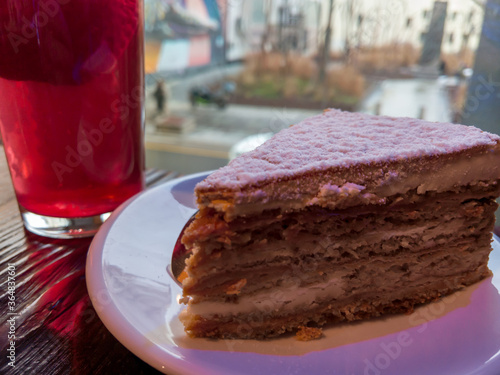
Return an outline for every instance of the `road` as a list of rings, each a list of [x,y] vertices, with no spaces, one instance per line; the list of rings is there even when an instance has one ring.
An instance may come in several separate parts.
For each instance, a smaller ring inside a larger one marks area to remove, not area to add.
[[[215,66],[193,73],[188,73],[169,78],[170,77],[160,74],[148,75],[146,82],[146,91],[150,93],[154,90],[155,84],[159,79],[164,80],[167,85],[169,102],[175,105],[178,103],[185,103],[189,101],[189,90],[195,86],[199,86],[210,85],[225,79],[230,78],[239,74],[243,68],[242,63],[235,63],[223,66]]]
[[[240,105],[230,105],[224,110],[220,110],[213,106],[200,106],[193,110],[188,103],[177,103],[170,106],[169,116],[182,118],[190,124],[194,123],[194,129],[183,134],[178,134],[171,132],[158,130],[152,120],[146,125],[147,166],[152,167],[175,170],[185,174],[211,169],[219,168],[227,163],[229,159],[229,152],[234,145],[250,136],[265,133],[275,133],[280,130],[318,113],[318,111],[296,109],[246,106]]]
[[[452,113],[445,86],[444,80],[440,79],[436,79],[432,80],[428,79],[388,79],[378,83],[363,101],[359,111],[374,114],[385,115],[397,117],[409,117],[425,119],[429,121],[450,122],[452,118]]]
[[[167,81],[169,95],[167,116],[156,116],[155,104],[150,95],[154,87],[154,81],[149,76],[148,97],[146,104],[146,162],[148,167],[152,167],[175,170],[184,174],[219,168],[228,163],[230,148],[251,136],[258,134],[273,133],[318,113],[320,111],[285,108],[257,107],[238,105],[230,105],[222,111],[211,105],[202,105],[194,109],[190,105],[188,99],[189,88],[198,85],[208,85],[235,75],[241,71],[241,65],[231,65],[227,67],[216,67],[208,71]],[[368,113],[421,118],[432,121],[451,121],[451,111],[443,80],[424,78],[397,80],[391,79],[382,81],[375,86],[361,103],[360,110]],[[159,130],[157,123],[166,122],[166,118],[176,118],[189,125],[184,132],[177,132]]]
[[[200,105],[194,110],[189,103],[189,90],[195,86],[207,86],[225,79],[230,79],[241,72],[243,64],[231,64],[227,66],[218,66],[202,71],[172,78],[166,78],[162,75],[148,76],[146,91],[146,165],[151,167],[174,170],[184,174],[218,168],[226,164],[229,159],[229,152],[234,145],[250,136],[265,133],[274,133],[317,113],[318,111],[285,108],[257,107],[237,105],[230,105],[222,111],[211,105]],[[167,86],[167,114],[163,116],[157,116],[154,100],[152,94],[159,79],[164,79]],[[166,121],[167,117],[180,118],[192,128],[188,131],[182,132],[162,131],[158,129],[157,124]]]

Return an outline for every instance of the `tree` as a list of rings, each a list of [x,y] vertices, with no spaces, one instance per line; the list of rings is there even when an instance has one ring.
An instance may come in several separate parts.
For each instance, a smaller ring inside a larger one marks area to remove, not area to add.
[[[271,32],[271,14],[273,7],[273,0],[265,0],[263,3],[265,24],[264,31],[261,36],[260,53],[260,57],[258,61],[257,71],[262,71],[266,65],[267,49]]]
[[[327,26],[324,39],[322,51],[320,58],[320,63],[318,75],[318,84],[325,82],[327,63],[329,59],[330,52],[330,48],[332,36],[332,22],[334,6],[334,0],[330,0],[328,17]]]

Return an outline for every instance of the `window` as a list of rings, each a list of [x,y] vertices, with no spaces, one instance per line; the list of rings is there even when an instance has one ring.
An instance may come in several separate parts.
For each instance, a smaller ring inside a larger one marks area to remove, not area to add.
[[[258,24],[264,24],[265,22],[264,1],[265,0],[255,0],[251,2],[252,6],[252,19],[253,23]]]
[[[474,10],[471,10],[468,16],[468,21],[470,22],[474,16]]]

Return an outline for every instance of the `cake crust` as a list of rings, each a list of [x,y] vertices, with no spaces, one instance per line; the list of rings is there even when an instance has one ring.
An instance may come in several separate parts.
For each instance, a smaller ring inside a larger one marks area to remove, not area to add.
[[[329,110],[282,131],[259,148],[243,155],[209,176],[195,187],[195,191],[200,209],[213,209],[224,214],[227,221],[239,216],[246,216],[279,207],[282,211],[297,210],[313,205],[338,209],[366,204],[385,204],[388,197],[418,188],[421,195],[428,191],[447,191],[456,186],[473,185],[485,180],[500,180],[500,137],[473,127],[404,118],[379,117],[356,113]]]
[[[431,158],[438,155],[463,152],[472,148],[474,153],[497,146],[500,141],[500,136],[485,132],[475,127],[446,123],[437,123],[409,118],[399,118],[384,116],[375,116],[359,113],[345,112],[329,108],[321,114],[305,120],[282,131],[257,149],[242,155],[209,176],[196,186],[196,194],[207,191],[222,190],[235,191],[270,183],[270,181],[286,181],[309,173],[329,171],[334,172],[346,169],[358,164],[375,164]]]

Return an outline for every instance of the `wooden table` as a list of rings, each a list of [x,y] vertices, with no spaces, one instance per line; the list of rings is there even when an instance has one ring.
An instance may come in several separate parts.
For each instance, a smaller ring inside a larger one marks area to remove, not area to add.
[[[134,355],[115,339],[105,327],[95,312],[86,289],[85,274],[86,255],[91,239],[71,240],[54,240],[41,237],[25,231],[20,217],[5,159],[3,148],[0,145],[0,282],[3,286],[1,290],[0,341],[1,351],[0,374],[160,374]],[[9,348],[8,339],[10,325],[8,320],[15,317],[15,367],[10,366],[6,357]],[[173,178],[174,174],[159,173],[154,171],[147,174],[146,181],[150,183]],[[10,282],[15,284],[15,305],[9,305],[8,283],[9,271],[16,276]]]

